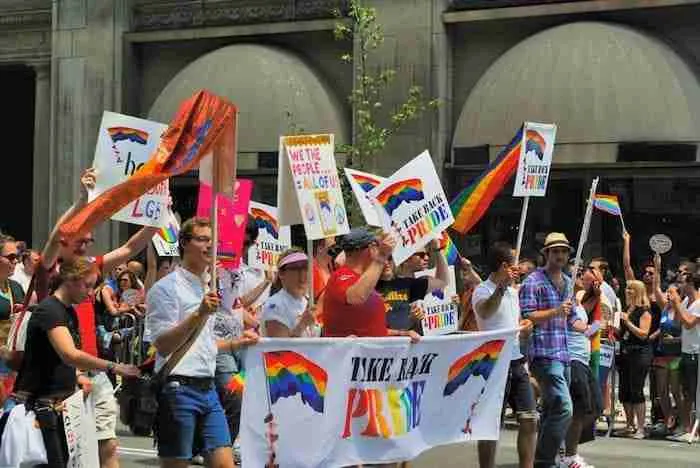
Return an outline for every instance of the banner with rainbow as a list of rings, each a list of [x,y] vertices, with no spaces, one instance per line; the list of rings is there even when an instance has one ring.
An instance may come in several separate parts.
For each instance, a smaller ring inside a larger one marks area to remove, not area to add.
[[[265,466],[271,460],[280,466],[323,467],[389,463],[411,459],[433,446],[472,440],[498,440],[503,395],[511,357],[510,348],[515,345],[516,330],[500,330],[476,334],[463,334],[424,338],[418,343],[392,338],[314,339],[264,339],[246,352],[241,439],[244,466]],[[231,379],[230,389],[238,390],[244,379],[238,374]]]

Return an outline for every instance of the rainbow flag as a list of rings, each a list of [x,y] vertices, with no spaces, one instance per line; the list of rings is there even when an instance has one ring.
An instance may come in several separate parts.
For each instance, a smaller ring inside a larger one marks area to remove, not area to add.
[[[60,227],[60,236],[71,238],[90,231],[129,203],[168,178],[187,172],[197,166],[204,155],[212,151],[222,153],[218,158],[234,156],[235,143],[233,134],[238,111],[232,103],[205,90],[201,90],[182,103],[170,125],[163,134],[159,144],[151,158],[128,179],[104,192],[82,208]],[[230,148],[219,150],[224,141]]]
[[[596,194],[594,198],[593,203],[594,207],[601,211],[608,213],[615,216],[621,216],[621,208],[618,199],[616,195],[610,195]]]
[[[466,234],[483,216],[496,196],[500,193],[517,170],[521,149],[523,128],[522,126],[509,144],[500,152],[498,156],[479,177],[455,197],[450,204],[456,221],[451,227],[461,234]]]
[[[300,354],[291,351],[264,352],[264,362],[270,400],[270,405],[274,405],[280,398],[293,396],[300,394],[303,403],[309,406],[318,413],[324,413],[324,401],[328,377],[326,371]]]
[[[226,386],[227,390],[237,395],[241,396],[245,387],[246,374],[245,370],[241,370],[241,371],[232,375],[231,378]]]
[[[414,201],[419,201],[424,199],[424,195],[422,189],[422,183],[420,179],[408,179],[401,180],[390,185],[380,192],[375,199],[383,206],[387,213],[391,216],[394,211],[399,208],[402,203],[408,203]]]
[[[254,207],[250,209],[250,213],[254,220],[255,224],[258,229],[262,231],[266,231],[275,239],[279,239],[279,224],[276,218],[266,211],[259,208]]]
[[[458,251],[454,243],[449,235],[446,230],[441,233],[441,237],[439,241],[439,247],[441,252],[445,257],[447,261],[448,265],[457,265],[459,262],[460,256]]]
[[[448,373],[448,380],[443,392],[443,396],[448,396],[452,394],[460,387],[468,381],[471,376],[482,376],[485,381],[488,379],[494,367],[505,344],[505,340],[494,340],[485,343],[469,353],[456,360],[450,367]]]

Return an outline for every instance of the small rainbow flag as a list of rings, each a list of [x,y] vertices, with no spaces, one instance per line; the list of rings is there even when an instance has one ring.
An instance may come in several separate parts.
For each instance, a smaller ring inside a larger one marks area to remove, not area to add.
[[[364,192],[368,193],[382,183],[380,181],[367,175],[355,174],[351,174],[352,178],[358,183]]]
[[[455,197],[450,204],[456,221],[451,227],[461,234],[466,234],[483,216],[496,196],[500,193],[517,170],[521,149],[523,128],[522,126],[509,144],[500,152],[498,156],[479,177]]]
[[[440,250],[445,257],[447,261],[448,265],[457,265],[460,256],[458,251],[454,243],[449,235],[446,230],[441,233],[441,237],[439,241],[439,246]]]
[[[279,224],[277,220],[271,215],[267,212],[261,209],[257,208],[251,208],[250,213],[253,217],[255,222],[256,227],[260,230],[267,231],[273,238],[278,239],[279,237]]]
[[[456,360],[450,367],[448,373],[448,379],[443,392],[443,396],[448,396],[452,394],[460,387],[468,381],[471,376],[482,376],[485,381],[487,381],[494,367],[505,344],[505,340],[493,340],[483,344],[474,350]]]
[[[274,405],[278,399],[300,394],[303,403],[309,406],[318,413],[324,413],[324,401],[328,377],[326,371],[300,354],[291,351],[264,352],[264,362],[270,400],[270,405]]]
[[[231,378],[225,388],[232,393],[241,396],[245,387],[245,383],[246,375],[245,370],[241,370],[241,371],[232,375]]]
[[[113,142],[115,143],[126,140],[134,142],[142,145],[146,145],[149,136],[147,132],[137,129],[126,127],[111,127],[107,129],[107,130]]]
[[[380,193],[376,197],[378,201],[385,209],[387,213],[391,216],[395,210],[399,208],[402,203],[408,203],[412,201],[419,201],[424,199],[424,195],[422,189],[422,183],[420,179],[407,179],[399,181],[388,186]]]
[[[620,216],[622,214],[618,199],[616,195],[610,195],[596,194],[593,203],[594,207],[600,210],[615,216]]]

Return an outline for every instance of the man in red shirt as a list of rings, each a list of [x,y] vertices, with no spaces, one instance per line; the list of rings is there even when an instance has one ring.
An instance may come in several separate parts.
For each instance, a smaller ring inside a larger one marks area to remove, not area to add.
[[[327,285],[323,303],[324,319],[323,335],[331,337],[358,336],[362,337],[407,336],[414,342],[419,340],[420,336],[412,330],[391,330],[386,327],[386,306],[382,297],[375,289],[386,262],[390,258],[396,242],[386,234],[378,237],[367,228],[363,227],[351,230],[340,242],[346,257],[345,264],[332,274]]]
[[[81,190],[79,199],[59,219],[49,237],[42,253],[40,261],[36,268],[33,281],[38,301],[42,301],[53,288],[52,282],[58,273],[59,262],[72,260],[86,255],[88,248],[95,242],[91,233],[87,233],[81,237],[68,240],[61,238],[58,232],[59,227],[85,205],[88,200],[88,193],[95,185],[95,172],[93,168],[85,170],[81,177]],[[116,424],[118,411],[112,385],[104,372],[89,373],[78,376],[78,382],[86,392],[93,392],[95,403],[95,416],[101,468],[119,468],[117,453]],[[124,263],[144,249],[159,228],[143,227],[122,246],[103,255],[93,258],[102,276],[114,269],[117,265]],[[75,307],[77,315],[82,351],[99,358],[93,293],[84,301]]]

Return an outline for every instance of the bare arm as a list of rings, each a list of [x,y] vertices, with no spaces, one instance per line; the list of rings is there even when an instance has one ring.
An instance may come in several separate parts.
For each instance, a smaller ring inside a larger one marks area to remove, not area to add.
[[[631,321],[627,320],[626,319],[625,323],[628,329],[632,333],[640,339],[644,339],[648,338],[651,324],[651,315],[649,312],[645,312],[640,319],[640,326],[638,327],[634,325]]]
[[[287,338],[293,336],[290,329],[286,326],[280,322],[275,320],[265,321],[265,335],[269,337],[280,338]]]
[[[249,292],[241,297],[241,301],[242,305],[246,308],[251,307],[271,284],[271,280],[266,273],[265,279]]]
[[[631,259],[630,244],[631,238],[628,232],[623,232],[623,265],[625,276],[626,281],[630,281],[635,280],[635,276],[631,264]]]
[[[655,297],[658,304],[663,310],[668,304],[666,295],[662,292],[661,287],[661,256],[657,253],[654,257],[654,262],[655,270],[653,278],[653,288]]]
[[[146,275],[144,281],[144,288],[146,294],[156,281],[157,273],[157,259],[154,247],[152,242],[148,242],[147,251],[147,267]]]
[[[587,324],[582,320],[578,319],[580,320],[575,320],[571,325],[572,329],[577,332],[581,333],[585,333],[588,328],[588,324]]]
[[[540,323],[545,322],[558,315],[559,311],[558,309],[547,309],[545,310],[540,310],[532,312],[528,314],[527,318],[536,324]]]
[[[474,286],[482,282],[481,277],[477,274],[469,260],[465,258],[461,258],[462,274],[463,281],[466,286]]]
[[[676,316],[680,318],[680,322],[685,329],[691,329],[695,327],[700,321],[700,317],[694,315],[689,313],[685,307],[678,301],[672,301],[672,305]]]
[[[207,320],[209,315],[202,313],[201,306],[199,310],[191,314],[179,323],[162,334],[152,343],[161,356],[165,356],[169,355],[185,342],[198,326],[202,322]]]
[[[494,315],[498,309],[502,300],[503,296],[505,292],[505,288],[499,285],[491,296],[487,299],[476,304],[474,308],[477,314],[483,319],[488,319]]]
[[[380,260],[374,260],[356,283],[349,287],[346,292],[346,302],[351,305],[360,305],[365,303],[373,292],[375,291],[376,285],[381,276],[385,262]]]
[[[160,228],[146,226],[141,229],[135,234],[122,246],[108,253],[104,257],[104,262],[103,271],[110,271],[120,264],[124,263],[135,256],[143,250],[158,230]]]
[[[57,326],[48,331],[48,338],[56,352],[64,363],[77,369],[90,370],[106,370],[110,363],[106,360],[95,357],[76,348],[72,337],[67,327],[63,326]]]
[[[438,241],[432,241],[431,245],[433,248],[432,252],[436,258],[436,273],[434,277],[428,277],[428,290],[431,291],[445,288],[449,283],[449,268],[445,256],[439,251]]]

